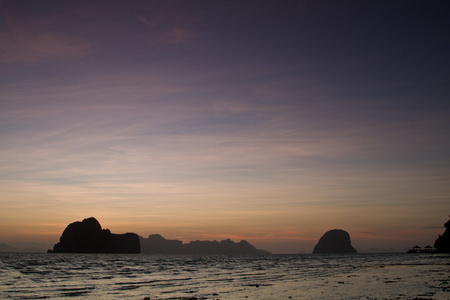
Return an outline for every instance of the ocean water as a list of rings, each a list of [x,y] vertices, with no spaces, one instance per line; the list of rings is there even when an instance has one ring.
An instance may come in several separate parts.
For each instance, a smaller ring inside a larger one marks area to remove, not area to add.
[[[58,254],[36,253],[0,253],[0,299],[65,299],[69,298],[88,299],[345,299],[450,299],[450,255],[440,254],[367,254],[345,255],[286,255],[248,256],[203,256],[185,255],[175,256],[132,254]]]

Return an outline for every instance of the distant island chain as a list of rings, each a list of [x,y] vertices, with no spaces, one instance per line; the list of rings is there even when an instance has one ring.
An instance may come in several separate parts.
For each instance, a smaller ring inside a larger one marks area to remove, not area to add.
[[[228,255],[261,255],[270,254],[270,252],[256,248],[248,242],[244,240],[237,243],[229,239],[221,241],[192,241],[186,244],[178,240],[168,240],[158,234],[149,235],[146,239],[134,233],[117,234],[111,233],[109,229],[102,229],[101,225],[93,216],[82,221],[77,221],[68,225],[61,235],[60,240],[53,248],[47,251],[49,253],[136,253],[159,254],[205,254]],[[339,229],[334,229],[325,233],[319,240],[313,251],[313,254],[352,253],[357,253],[357,251],[351,244],[350,235],[346,231]],[[450,221],[444,224],[446,229],[443,235],[440,234],[434,245],[433,251],[450,253]]]
[[[248,255],[271,254],[267,251],[256,249],[253,245],[243,240],[238,243],[233,242],[229,239],[220,242],[216,241],[195,241],[185,244],[177,240],[167,240],[160,235],[156,234],[150,235],[147,239],[139,236],[135,233],[115,234],[111,233],[109,229],[103,229],[98,221],[95,218],[91,217],[86,219],[69,224],[64,231],[60,238],[60,242],[54,245],[53,250],[48,250],[49,253],[138,253],[161,254],[215,254],[238,255]]]

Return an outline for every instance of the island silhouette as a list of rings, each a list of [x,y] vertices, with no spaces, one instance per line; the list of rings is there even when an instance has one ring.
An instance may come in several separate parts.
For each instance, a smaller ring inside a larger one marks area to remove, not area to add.
[[[236,243],[228,239],[220,241],[192,241],[184,245],[180,240],[168,240],[157,234],[152,234],[146,239],[140,236],[141,250],[142,253],[157,254],[210,254],[233,255],[254,255],[271,254],[268,251],[257,249],[247,241],[243,240],[238,243]]]
[[[57,253],[140,253],[140,243],[139,238],[135,233],[115,234],[111,233],[109,229],[103,229],[98,221],[94,218],[90,217],[81,222],[77,221],[68,225],[60,237],[60,242],[54,245],[53,250],[48,250],[48,252]]]
[[[253,255],[270,254],[270,252],[258,249],[245,240],[236,243],[228,239],[221,241],[194,241],[184,244],[180,241],[176,240],[167,240],[158,234],[152,234],[146,239],[134,233],[116,234],[111,233],[109,229],[102,229],[101,225],[93,216],[82,221],[77,221],[68,225],[61,235],[59,243],[55,244],[53,249],[46,251],[50,253],[137,253],[160,254],[209,254],[232,255]]]
[[[259,255],[270,254],[270,252],[264,250],[258,249],[245,240],[241,240],[238,244],[229,239],[219,241],[204,241],[196,240],[185,244],[181,241],[177,240],[168,240],[158,234],[151,234],[146,239],[134,233],[116,234],[111,233],[109,229],[102,229],[101,225],[93,216],[82,221],[77,221],[69,224],[63,232],[58,243],[54,245],[53,249],[50,249],[46,252],[53,253],[136,253],[159,254],[213,254],[236,255]],[[320,238],[313,251],[313,254],[340,253],[357,253],[356,249],[351,245],[350,235],[342,229],[334,229],[327,232]],[[431,252],[450,253],[450,220],[443,225],[446,229],[444,233],[438,237]],[[429,252],[431,246],[427,246],[423,252]],[[6,244],[4,249],[9,249]]]
[[[339,229],[334,229],[325,233],[320,239],[317,244],[314,248],[313,253],[316,254],[322,254],[343,253],[357,253],[357,251],[353,248],[351,244],[350,235],[346,231]]]

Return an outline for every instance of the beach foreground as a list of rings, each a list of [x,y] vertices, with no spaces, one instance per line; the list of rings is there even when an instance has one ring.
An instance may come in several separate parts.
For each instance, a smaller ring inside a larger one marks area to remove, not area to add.
[[[177,256],[122,254],[82,254],[0,253],[0,298],[17,299],[54,299],[72,297],[87,299],[247,299],[450,299],[450,256],[445,254],[370,254],[336,255],[288,255],[246,256]]]

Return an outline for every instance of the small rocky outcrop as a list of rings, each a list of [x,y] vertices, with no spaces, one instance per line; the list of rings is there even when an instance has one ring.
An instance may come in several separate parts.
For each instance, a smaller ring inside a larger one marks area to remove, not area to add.
[[[322,254],[343,253],[357,253],[357,251],[353,248],[351,244],[350,235],[346,231],[338,229],[334,229],[327,232],[321,237],[317,244],[314,248],[313,253],[316,254]]]
[[[439,235],[438,239],[435,242],[434,247],[438,253],[450,253],[450,220],[444,224],[444,226],[446,229],[443,234],[444,235]]]
[[[140,253],[140,244],[138,236],[134,233],[116,234],[111,233],[109,229],[102,229],[101,225],[95,218],[91,217],[83,220],[82,222],[77,221],[68,225],[60,238],[60,242],[54,245],[54,249],[47,252],[60,253]]]

